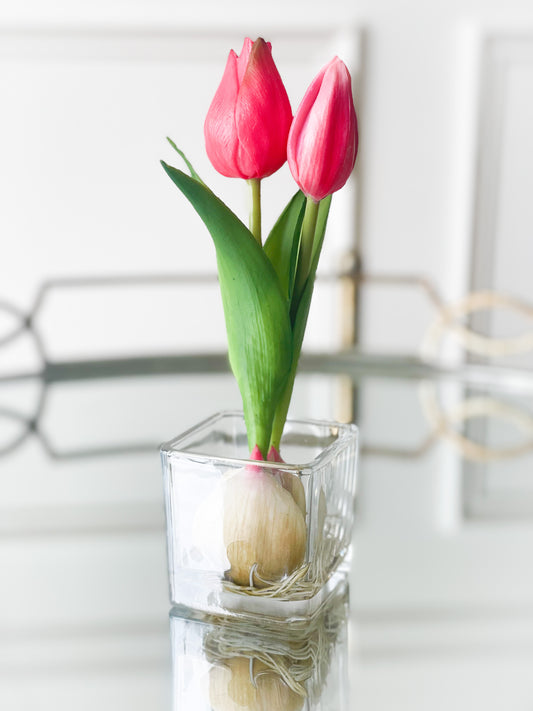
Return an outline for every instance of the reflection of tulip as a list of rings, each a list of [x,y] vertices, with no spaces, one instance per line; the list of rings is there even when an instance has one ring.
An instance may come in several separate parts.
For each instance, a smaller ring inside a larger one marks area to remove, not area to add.
[[[292,115],[288,96],[272,57],[270,44],[260,38],[254,42],[246,38],[239,58],[231,49],[222,80],[209,109],[204,127],[207,154],[215,169],[225,176],[249,179],[266,177],[280,168],[286,160],[286,146]]]
[[[323,68],[310,85],[295,116],[289,135],[287,152],[289,166],[294,178],[303,192],[317,202],[326,196],[340,189],[346,182],[354,166],[358,143],[357,121],[352,96],[350,74],[344,63],[336,56],[330,63]]]

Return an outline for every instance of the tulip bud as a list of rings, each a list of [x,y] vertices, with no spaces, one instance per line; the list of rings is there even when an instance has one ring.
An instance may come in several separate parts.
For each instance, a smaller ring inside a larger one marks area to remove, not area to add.
[[[204,131],[207,154],[215,169],[225,176],[247,179],[267,177],[279,169],[286,160],[286,143],[292,119],[290,103],[280,76],[272,58],[271,45],[260,38],[253,42],[248,37],[244,42],[240,57],[231,49],[223,77],[206,116]]]
[[[293,120],[288,140],[287,155],[291,173],[302,191],[316,202],[341,188],[346,182],[354,166],[358,144],[357,121],[351,89],[351,79],[348,69],[339,58],[335,57],[330,63],[323,68],[310,85]]]

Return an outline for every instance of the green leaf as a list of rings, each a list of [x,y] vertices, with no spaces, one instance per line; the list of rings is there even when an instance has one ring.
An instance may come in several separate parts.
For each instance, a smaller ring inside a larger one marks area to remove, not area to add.
[[[250,449],[257,444],[264,456],[267,453],[276,406],[285,388],[291,367],[292,355],[292,335],[287,302],[281,289],[277,275],[270,261],[247,228],[232,211],[203,184],[163,162],[163,167],[171,179],[193,205],[209,231],[216,247],[219,278],[227,329],[230,362],[242,396]]]
[[[330,194],[320,202],[319,210],[315,232],[309,276],[306,281],[298,304],[295,313],[292,326],[293,332],[293,351],[291,369],[284,391],[281,397],[275,414],[270,445],[279,450],[281,438],[289,407],[305,332],[312,298],[316,274],[325,234],[332,196]]]
[[[190,162],[185,154],[182,150],[178,148],[174,141],[167,136],[167,140],[172,147],[180,156],[185,163],[187,167],[192,178],[205,185],[205,184]]]
[[[271,262],[278,276],[282,291],[288,300],[292,300],[302,222],[305,210],[306,197],[302,192],[298,191],[292,198],[277,221],[264,245],[264,250]]]

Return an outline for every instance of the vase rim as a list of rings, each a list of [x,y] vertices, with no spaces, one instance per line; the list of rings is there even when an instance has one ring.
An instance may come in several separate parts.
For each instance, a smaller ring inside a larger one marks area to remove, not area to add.
[[[187,449],[179,449],[179,443],[187,440],[193,433],[211,426],[218,421],[233,417],[243,419],[243,412],[238,410],[222,410],[208,417],[194,425],[170,440],[161,445],[160,450],[162,455],[173,456],[181,454],[194,457],[203,460],[216,460],[233,466],[247,464],[258,466],[268,469],[283,469],[298,472],[307,469],[313,469],[326,463],[351,442],[355,441],[356,446],[358,445],[359,429],[354,423],[341,423],[331,420],[325,420],[294,418],[287,419],[287,424],[294,425],[304,425],[336,428],[339,432],[338,438],[326,446],[310,461],[296,464],[292,463],[263,461],[252,460],[248,458],[230,457],[222,455],[212,455]]]

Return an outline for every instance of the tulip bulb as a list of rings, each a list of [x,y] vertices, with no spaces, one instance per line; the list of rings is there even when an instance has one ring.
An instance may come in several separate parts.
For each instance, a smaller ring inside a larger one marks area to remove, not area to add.
[[[298,476],[286,470],[281,469],[274,472],[274,476],[279,480],[281,484],[291,495],[301,510],[304,517],[306,516],[306,506],[305,491],[302,482]],[[267,460],[273,462],[283,463],[283,460],[278,450],[273,445],[268,452]],[[252,454],[252,459],[261,459],[261,454],[257,447],[257,454],[255,448]]]
[[[224,482],[224,504],[223,537],[231,567],[228,573],[232,580],[239,585],[263,587],[293,572],[304,561],[307,533],[304,513],[291,494],[273,474],[259,466],[249,466],[232,473]]]
[[[227,660],[223,666],[219,665],[212,667],[209,674],[210,702],[213,711],[298,711],[303,707],[304,698],[288,687],[279,674],[259,660],[242,657],[235,657]]]
[[[273,476],[277,479],[285,490],[289,492],[305,518],[306,514],[306,504],[305,491],[302,483],[299,477],[289,471],[281,470],[275,472]]]

